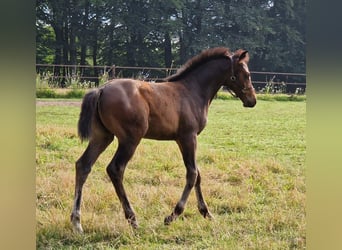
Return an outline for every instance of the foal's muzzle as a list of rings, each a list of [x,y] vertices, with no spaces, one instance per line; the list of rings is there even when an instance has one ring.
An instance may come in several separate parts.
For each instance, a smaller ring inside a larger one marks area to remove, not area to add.
[[[243,101],[243,106],[246,107],[252,108],[253,107],[256,105],[256,99],[251,100],[253,99],[247,99],[244,103]]]
[[[251,88],[244,89],[243,92],[245,95],[244,99],[243,100],[243,106],[245,107],[249,107],[251,108],[255,106],[257,101],[256,100],[256,96],[255,91],[253,87],[249,87]]]

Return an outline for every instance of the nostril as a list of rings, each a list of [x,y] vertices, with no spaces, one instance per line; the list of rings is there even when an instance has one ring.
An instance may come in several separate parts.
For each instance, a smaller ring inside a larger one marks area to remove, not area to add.
[[[250,107],[251,108],[255,106],[256,104],[256,99],[252,100],[248,100],[244,103],[244,107]]]

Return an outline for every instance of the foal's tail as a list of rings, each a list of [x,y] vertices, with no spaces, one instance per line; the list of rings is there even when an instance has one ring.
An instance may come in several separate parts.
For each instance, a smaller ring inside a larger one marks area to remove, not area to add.
[[[89,92],[83,97],[83,101],[82,102],[80,115],[78,123],[78,134],[81,140],[86,140],[90,138],[91,134],[91,130],[92,120],[97,113],[97,107],[98,99],[100,95],[101,91],[97,89]]]

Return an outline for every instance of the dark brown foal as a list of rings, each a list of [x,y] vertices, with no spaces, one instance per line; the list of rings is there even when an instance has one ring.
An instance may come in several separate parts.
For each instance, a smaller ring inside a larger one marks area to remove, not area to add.
[[[152,83],[129,79],[117,79],[109,82],[100,88],[87,93],[83,99],[78,126],[79,135],[82,140],[89,139],[89,143],[86,150],[76,163],[76,179],[74,203],[71,219],[76,232],[83,232],[80,220],[80,208],[82,192],[82,188],[93,165],[98,157],[113,140],[115,136],[118,140],[118,148],[112,160],[107,167],[107,171],[124,210],[125,216],[131,226],[135,228],[138,226],[135,213],[131,206],[123,185],[124,172],[127,164],[133,155],[142,138],[161,140],[172,140],[176,141],[180,149],[186,169],[186,184],[180,199],[170,215],[165,218],[164,223],[168,225],[178,217],[184,210],[186,202],[193,187],[195,188],[199,212],[206,218],[212,218],[202,194],[200,173],[196,163],[196,157],[197,137],[204,128],[206,124],[209,105],[219,89],[224,85],[240,99],[245,107],[254,107],[256,103],[256,97],[247,64],[249,59],[247,51],[241,50],[232,53],[226,48],[213,48],[205,51],[188,61],[176,74],[171,76],[161,83]]]

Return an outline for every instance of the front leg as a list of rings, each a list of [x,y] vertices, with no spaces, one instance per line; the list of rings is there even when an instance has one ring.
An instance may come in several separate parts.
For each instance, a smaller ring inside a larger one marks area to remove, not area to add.
[[[164,225],[169,225],[172,221],[176,220],[179,216],[184,210],[186,203],[190,193],[196,182],[197,176],[198,176],[198,172],[195,161],[195,154],[197,142],[196,134],[190,135],[177,140],[177,143],[181,151],[183,159],[186,169],[186,184],[183,191],[181,198],[176,205],[171,215],[167,216],[164,221]]]
[[[169,225],[172,221],[176,220],[179,216],[179,215],[183,213],[185,206],[186,203],[192,188],[193,188],[194,185],[197,177],[197,170],[189,167],[187,167],[187,173],[186,180],[186,184],[182,194],[181,198],[176,205],[173,211],[170,215],[165,218],[164,223],[165,225]]]
[[[174,210],[170,215],[165,218],[164,223],[165,225],[169,225],[172,221],[176,220],[183,211],[184,211],[185,203],[189,194],[191,190],[190,185],[191,187],[192,179],[188,184],[188,179],[190,179],[194,178],[195,174],[195,173],[189,175],[187,171],[187,185],[184,190],[183,193],[181,200],[178,202]],[[208,209],[206,202],[205,202],[202,194],[200,185],[201,179],[200,173],[198,169],[197,170],[197,175],[195,187],[196,195],[198,203],[198,207],[199,211],[202,215],[204,218],[213,219],[215,218],[213,216]],[[194,175],[191,178],[190,175]]]
[[[195,186],[196,195],[197,199],[199,212],[201,213],[204,218],[212,219],[214,218],[210,212],[209,211],[206,203],[204,200],[202,193],[200,183],[201,185],[201,177],[199,169],[197,170],[198,174]]]

